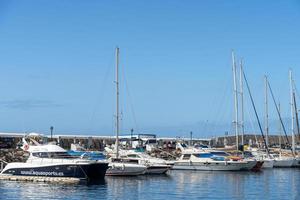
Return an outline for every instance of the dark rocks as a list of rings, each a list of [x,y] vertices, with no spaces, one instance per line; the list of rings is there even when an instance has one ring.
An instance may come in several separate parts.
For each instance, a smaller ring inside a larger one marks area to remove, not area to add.
[[[0,149],[0,159],[5,161],[6,162],[25,162],[29,156],[29,154],[20,149]]]

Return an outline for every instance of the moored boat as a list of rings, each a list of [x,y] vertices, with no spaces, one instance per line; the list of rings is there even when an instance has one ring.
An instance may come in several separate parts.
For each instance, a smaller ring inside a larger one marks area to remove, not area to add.
[[[109,161],[110,161],[109,166],[109,168],[106,173],[107,176],[133,176],[142,175],[146,173],[147,167],[139,164],[126,162],[125,160],[119,159],[110,158]]]
[[[300,157],[295,157],[292,167],[300,167]]]
[[[0,175],[21,176],[51,177],[65,177],[82,179],[89,180],[96,180],[103,179],[108,168],[108,162],[105,160],[91,160],[81,157],[74,157],[69,155],[66,150],[57,145],[53,144],[40,145],[29,145],[23,138],[24,146],[24,150],[29,152],[30,155],[26,162],[16,162],[8,163],[2,171]]]
[[[238,158],[240,159],[235,159],[230,156],[225,152],[221,151],[208,150],[204,150],[193,148],[186,148],[186,149],[181,146],[182,155],[179,159],[175,161],[173,169],[190,170],[194,170],[215,171],[230,171],[249,170],[253,169],[257,162],[256,160]]]
[[[281,167],[279,168],[284,167],[285,169],[285,167],[289,168],[287,167],[292,167],[292,166],[294,162],[294,158],[292,157],[282,156],[278,154],[274,154],[272,155],[274,158],[274,167]]]

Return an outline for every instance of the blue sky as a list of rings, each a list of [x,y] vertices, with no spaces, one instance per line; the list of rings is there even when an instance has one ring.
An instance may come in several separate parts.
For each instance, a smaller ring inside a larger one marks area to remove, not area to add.
[[[300,3],[296,1],[175,1],[78,1],[74,0],[8,1],[0,1],[0,117],[1,131],[24,131],[49,132],[49,126],[54,125],[56,133],[68,133],[114,135],[114,51],[117,44],[120,48],[121,84],[122,134],[128,134],[131,127],[140,132],[162,135],[187,136],[191,130],[196,137],[220,134],[230,130],[233,114],[232,77],[231,68],[231,50],[234,49],[238,57],[243,57],[246,71],[260,115],[263,115],[263,75],[267,73],[275,94],[281,103],[284,117],[289,117],[289,96],[288,69],[293,68],[296,84],[300,73]],[[252,108],[247,106],[246,121],[254,121]],[[274,106],[270,105],[270,119],[276,120]],[[247,129],[250,133],[254,129],[249,126]],[[251,105],[247,97],[246,104]]]

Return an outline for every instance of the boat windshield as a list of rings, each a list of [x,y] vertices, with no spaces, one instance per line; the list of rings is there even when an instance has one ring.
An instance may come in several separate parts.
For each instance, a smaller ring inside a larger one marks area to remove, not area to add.
[[[191,155],[192,154],[184,154],[182,158],[183,160],[187,160],[190,159]]]
[[[183,148],[187,148],[187,145],[183,143],[181,143],[181,145]]]
[[[127,157],[130,158],[141,158],[141,156],[136,154],[128,154]]]

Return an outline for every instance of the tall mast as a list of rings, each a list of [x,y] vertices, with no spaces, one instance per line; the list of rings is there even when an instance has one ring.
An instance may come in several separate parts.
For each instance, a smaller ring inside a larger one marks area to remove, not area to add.
[[[116,78],[115,82],[116,86],[116,144],[115,142],[116,148],[116,155],[117,159],[119,156],[119,49],[120,48],[116,47]]]
[[[279,119],[279,140],[280,154],[281,157],[281,140],[282,134],[281,136],[282,130],[282,126],[280,122],[280,117]],[[279,114],[281,112],[280,103],[279,101],[278,106]]]
[[[290,86],[290,102],[291,118],[291,126],[292,142],[292,151],[294,155],[295,153],[295,138],[294,131],[295,133],[294,128],[294,110],[293,106],[294,104],[293,95],[294,89],[293,91],[292,79],[293,79],[292,75],[292,71],[290,70],[289,70]]]
[[[269,123],[268,108],[268,80],[266,75],[264,76],[265,86],[265,129],[266,141],[266,145],[269,146]]]
[[[244,145],[244,101],[243,86],[243,62],[241,59],[240,64],[240,87],[241,103],[241,120],[240,124],[241,124],[242,133],[241,144]]]
[[[234,99],[235,115],[235,120],[234,122],[235,126],[236,142],[236,147],[238,151],[239,142],[238,139],[239,141],[238,134],[238,103],[237,88],[236,71],[236,66],[234,53],[232,50],[232,66],[233,76],[234,92]]]
[[[296,131],[299,137],[300,130],[299,127],[299,123],[298,112],[296,100],[295,94],[295,90],[293,94],[294,106],[295,117],[297,132],[296,130],[294,134],[295,136],[295,143],[296,141]]]

